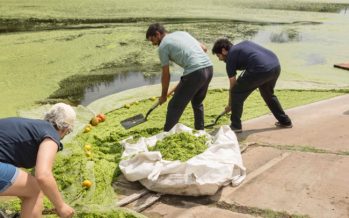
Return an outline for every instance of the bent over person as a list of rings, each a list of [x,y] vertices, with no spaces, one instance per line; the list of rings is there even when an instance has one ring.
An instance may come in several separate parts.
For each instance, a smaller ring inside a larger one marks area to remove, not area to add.
[[[57,152],[62,150],[63,146],[60,141],[63,137],[72,131],[76,115],[72,107],[63,103],[59,103],[52,106],[45,116],[44,120],[21,118],[10,118],[0,119],[0,196],[18,196],[21,200],[21,217],[27,218],[41,217],[43,206],[43,195],[47,196],[54,206],[57,213],[60,217],[72,217],[75,210],[65,203],[58,189],[57,184],[52,172],[53,163]],[[35,175],[32,175],[19,168],[25,168],[27,169],[35,167]]]
[[[248,96],[256,89],[258,88],[262,97],[272,113],[278,121],[274,124],[278,127],[287,128],[292,128],[292,123],[289,117],[285,113],[278,99],[274,94],[274,88],[281,71],[280,63],[276,55],[271,51],[251,41],[244,41],[234,45],[227,38],[221,38],[216,41],[212,49],[212,53],[217,55],[218,59],[226,63],[226,70],[230,83],[230,91],[228,104],[225,110],[227,112],[231,111],[231,129],[237,133],[242,132],[241,118],[243,111],[243,105]],[[236,80],[237,70],[244,70],[237,79]]]
[[[146,33],[146,39],[152,42],[152,44],[159,47],[158,51],[162,68],[162,78],[161,76],[162,90],[159,100],[159,104],[166,103],[170,79],[170,68],[169,70],[170,60],[182,67],[184,71],[179,83],[175,89],[175,92],[168,105],[165,125],[164,126],[164,131],[169,131],[179,120],[188,103],[191,102],[194,113],[194,125],[195,129],[200,130],[204,129],[204,112],[203,103],[202,103],[206,96],[209,84],[212,78],[213,72],[212,64],[207,54],[206,55],[207,48],[188,33],[183,31],[177,31],[169,34],[162,25],[157,23],[155,23],[150,25]]]

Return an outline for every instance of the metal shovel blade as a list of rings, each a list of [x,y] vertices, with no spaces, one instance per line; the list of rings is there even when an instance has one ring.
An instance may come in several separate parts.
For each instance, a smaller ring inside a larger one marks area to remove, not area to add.
[[[121,121],[121,125],[126,129],[128,129],[144,122],[148,120],[147,119],[150,113],[158,106],[159,106],[159,102],[156,102],[148,111],[145,117],[141,114],[139,114]]]
[[[140,114],[136,115],[132,117],[126,119],[122,121],[121,120],[121,125],[126,129],[128,129],[142,123],[146,121],[145,116],[144,118],[143,114]]]

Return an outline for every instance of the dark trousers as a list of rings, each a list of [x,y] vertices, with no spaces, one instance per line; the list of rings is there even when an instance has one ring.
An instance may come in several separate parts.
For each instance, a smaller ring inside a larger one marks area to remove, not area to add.
[[[213,67],[211,66],[193,72],[187,75],[182,77],[177,87],[174,95],[170,101],[168,105],[166,118],[166,122],[164,126],[164,131],[168,131],[176,124],[177,124],[184,110],[189,102],[191,102],[194,114],[195,124],[194,122],[195,129],[200,130],[204,130],[204,112],[203,103],[202,103],[206,96],[209,84],[212,78],[213,74]]]
[[[274,88],[277,80],[280,74],[281,68],[278,66],[267,72],[259,72],[255,73],[246,71],[237,79],[237,83],[231,91],[231,100],[232,98],[231,107],[231,128],[242,129],[241,121],[241,117],[243,112],[243,105],[248,96],[256,89],[258,88],[262,97],[267,105],[274,116],[280,123],[285,124],[291,124],[291,120],[285,113],[278,99],[274,94]]]

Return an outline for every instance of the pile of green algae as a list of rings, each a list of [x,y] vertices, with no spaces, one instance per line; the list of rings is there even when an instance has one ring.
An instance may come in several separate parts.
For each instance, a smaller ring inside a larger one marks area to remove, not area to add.
[[[106,120],[93,127],[91,131],[87,132],[81,132],[73,139],[68,143],[66,143],[63,151],[59,153],[56,159],[54,169],[54,174],[59,187],[66,201],[75,208],[78,217],[141,217],[141,214],[126,211],[120,208],[116,208],[115,204],[118,200],[118,191],[113,184],[121,173],[118,164],[120,162],[123,149],[120,141],[131,136],[135,138],[152,136],[163,131],[163,126],[166,113],[167,103],[155,109],[148,118],[146,122],[127,130],[121,126],[120,121],[140,113],[145,113],[156,101],[156,99],[145,99],[141,101],[135,102],[128,107],[122,107],[106,113]],[[276,94],[285,109],[337,96],[349,92],[345,90],[276,90]],[[228,91],[224,89],[209,90],[204,103],[205,111],[205,122],[210,123],[223,111],[228,99]],[[270,112],[257,91],[252,94],[245,103],[243,120],[250,119]],[[192,128],[194,122],[192,109],[188,105],[179,122]],[[16,211],[20,210],[19,200],[13,200],[5,203],[0,207],[9,211]],[[225,116],[220,119],[216,127],[220,125],[229,124],[229,116]],[[91,188],[87,189],[82,187],[81,183],[86,179],[90,180],[92,184]],[[83,145],[89,144],[92,146],[91,155],[87,155]],[[45,208],[51,208],[53,207],[46,198],[45,201]],[[207,132],[212,131],[208,128]],[[179,156],[178,159],[183,158]]]

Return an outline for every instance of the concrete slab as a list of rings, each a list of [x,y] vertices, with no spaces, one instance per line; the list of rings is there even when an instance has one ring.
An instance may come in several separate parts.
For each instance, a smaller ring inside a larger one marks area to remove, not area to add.
[[[329,150],[334,152],[343,151],[349,151],[348,141],[349,137],[349,103],[349,95],[344,95],[335,98],[318,102],[288,110],[286,112],[291,118],[293,122],[293,128],[285,129],[276,128],[274,124],[276,120],[272,115],[266,115],[243,123],[243,133],[238,134],[239,140],[245,140],[248,142],[256,142],[261,144],[284,145],[291,145],[312,146],[321,149]]]
[[[247,170],[247,174],[248,174],[254,171],[260,167],[264,165],[271,160],[282,155],[282,151],[277,149],[265,147],[250,147],[246,152],[242,154],[243,163]]]
[[[223,218],[254,218],[256,217],[247,214],[243,214],[232,212],[228,210],[221,209],[213,207],[203,206],[190,204],[189,204],[182,207],[174,206],[166,204],[158,204],[149,209],[145,212],[143,214],[149,217],[154,218],[212,218],[216,217]]]
[[[235,191],[221,197],[220,201],[252,207],[256,207],[264,209],[271,209],[277,211],[286,211],[291,214],[300,214],[307,215],[318,218],[338,218],[349,217],[349,156],[345,156],[329,154],[321,154],[294,152],[277,164],[262,173],[255,179],[249,181],[242,186],[235,188]]]

